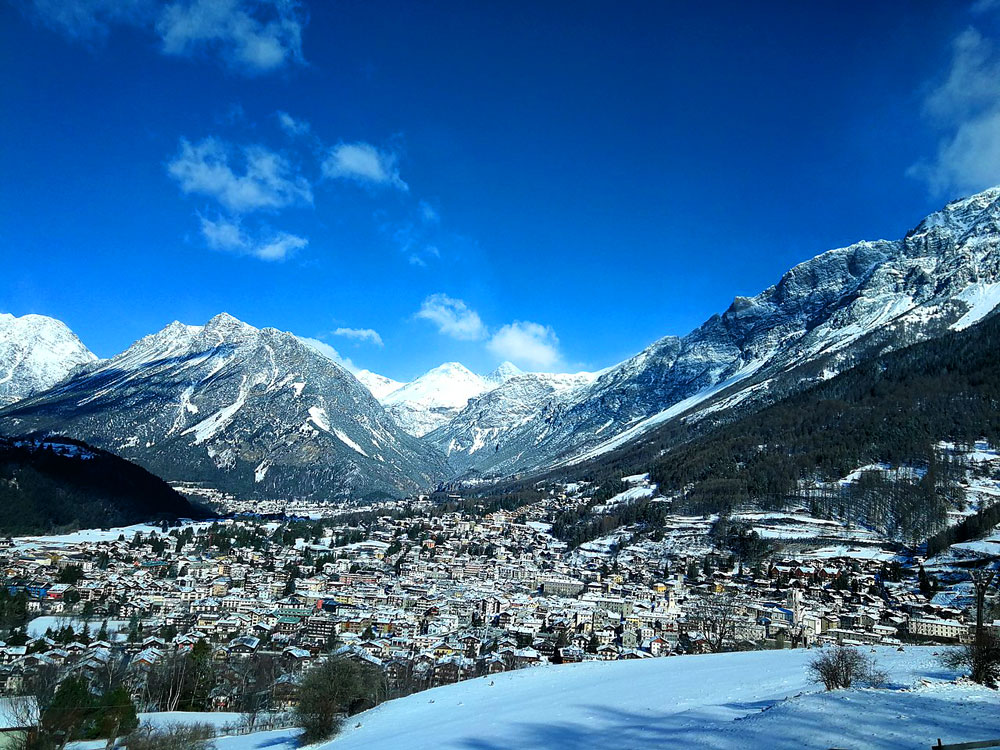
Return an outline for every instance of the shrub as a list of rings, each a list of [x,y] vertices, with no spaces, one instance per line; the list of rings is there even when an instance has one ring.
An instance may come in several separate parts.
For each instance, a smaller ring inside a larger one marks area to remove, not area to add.
[[[130,750],[211,750],[216,746],[213,740],[214,732],[211,726],[205,724],[179,725],[175,724],[163,727],[154,727],[147,725],[142,725],[134,732],[128,736],[126,746]]]
[[[809,674],[817,681],[823,683],[826,690],[833,690],[841,688],[849,688],[855,684],[862,684],[871,687],[882,687],[888,680],[888,674],[879,667],[874,657],[864,654],[856,648],[847,646],[838,646],[822,650],[808,665]]]
[[[989,630],[985,629],[973,643],[946,650],[941,656],[941,660],[944,666],[950,669],[961,670],[967,670],[971,680],[994,688],[1000,680],[1000,639]]]
[[[343,717],[371,707],[378,701],[383,674],[377,668],[345,658],[332,658],[312,668],[306,673],[299,690],[299,697],[296,714],[304,732],[302,740],[309,743],[329,738],[338,731]]]

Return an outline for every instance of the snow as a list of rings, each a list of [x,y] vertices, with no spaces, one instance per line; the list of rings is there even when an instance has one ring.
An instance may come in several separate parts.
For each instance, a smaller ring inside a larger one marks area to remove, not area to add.
[[[823,692],[806,676],[806,663],[817,654],[814,650],[788,650],[544,666],[467,681],[395,700],[351,718],[340,736],[316,750],[380,750],[397,747],[409,750],[498,750],[517,747],[526,750],[596,750],[609,747],[637,750],[672,747],[755,750],[845,747],[900,750],[929,747],[938,737],[955,742],[1000,736],[1000,696],[984,688],[943,682],[945,675],[929,648],[912,647],[903,652],[880,648],[876,654],[898,689]]]
[[[648,486],[644,485],[635,486],[615,495],[606,501],[602,505],[594,506],[592,512],[597,513],[601,513],[616,505],[654,496],[657,488],[656,485]]]
[[[342,442],[363,456],[368,457],[368,455],[357,443],[352,440],[343,432],[339,429],[334,428],[333,432]]]
[[[636,484],[648,482],[651,475],[647,472],[646,473],[631,475],[623,477],[622,481],[629,484]]]
[[[418,378],[385,395],[380,400],[404,430],[419,437],[440,426],[467,405],[470,400],[492,389],[497,385],[472,372],[458,362],[449,362],[434,368]]]
[[[96,361],[97,357],[89,351],[71,330],[61,321],[45,316],[31,314],[18,317],[5,313],[0,313],[0,405],[8,404],[52,386],[65,378],[74,367]]]
[[[364,385],[375,398],[381,402],[386,396],[407,384],[378,374],[365,369],[354,373],[355,377]]]
[[[194,434],[194,444],[200,444],[213,437],[225,428],[239,411],[245,405],[249,391],[247,384],[247,375],[243,374],[237,396],[233,403],[219,410],[200,422],[182,432],[182,435]]]
[[[48,629],[56,630],[69,625],[78,633],[82,633],[86,628],[93,638],[101,629],[102,623],[106,622],[108,631],[111,635],[128,632],[130,624],[128,620],[110,620],[96,619],[89,621],[70,616],[46,615],[34,618],[26,626],[27,633],[32,638],[42,637]]]
[[[557,462],[552,466],[570,465],[594,458],[617,448],[662,423],[667,421],[750,376],[765,364],[765,359],[757,359],[743,365],[731,376],[676,403],[664,410],[635,424],[595,447],[561,462]]]
[[[312,406],[308,408],[309,418],[317,428],[326,432],[330,432],[330,426],[328,416],[326,410],[321,407]]]
[[[128,541],[137,533],[141,533],[145,536],[152,532],[163,534],[160,525],[142,524],[137,524],[124,527],[117,527],[106,529],[86,529],[65,534],[15,537],[13,541],[15,548],[24,549],[39,547],[60,547],[116,541],[122,534]],[[183,524],[197,529],[209,526],[212,522],[190,522]]]
[[[963,301],[969,305],[969,309],[959,320],[952,324],[951,328],[955,330],[963,330],[977,323],[994,309],[1000,302],[1000,282],[992,283],[977,282],[968,287],[955,297]]]

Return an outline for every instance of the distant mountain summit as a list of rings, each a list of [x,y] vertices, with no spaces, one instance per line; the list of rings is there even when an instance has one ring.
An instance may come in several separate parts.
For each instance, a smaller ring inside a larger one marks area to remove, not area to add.
[[[71,436],[122,455],[173,482],[203,484],[247,498],[317,498],[399,496],[433,485],[446,471],[440,454],[399,429],[382,407],[349,371],[288,333],[269,328],[257,329],[227,314],[219,314],[202,327],[176,322],[140,340],[116,357],[85,366],[54,388],[0,411],[0,426],[6,433],[47,432]]]
[[[504,362],[487,376],[479,376],[458,362],[448,362],[436,367],[409,383],[399,383],[367,371],[357,373],[358,378],[381,402],[396,422],[410,434],[420,437],[445,424],[472,400],[501,385],[511,378],[521,374],[521,370],[509,362]]]
[[[493,384],[456,362],[448,362],[434,368],[423,375],[384,396],[381,401],[391,415],[402,428],[411,434],[419,437],[445,423],[466,406],[469,401],[491,388]]]
[[[95,361],[96,357],[65,324],[60,321],[46,316],[30,314],[19,317],[0,312],[0,408],[44,390],[64,379],[75,367]]]

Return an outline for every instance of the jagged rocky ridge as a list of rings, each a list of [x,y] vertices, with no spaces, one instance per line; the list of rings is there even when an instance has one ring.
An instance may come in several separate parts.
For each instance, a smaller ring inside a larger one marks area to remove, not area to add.
[[[59,386],[0,411],[0,429],[9,434],[40,431],[67,435],[120,454],[172,482],[207,485],[244,498],[316,498],[398,496],[432,485],[446,472],[441,454],[401,430],[353,375],[291,334],[268,328],[257,329],[222,313],[201,327],[175,323],[139,341],[116,357],[81,368]]]
[[[472,402],[446,425],[428,434],[427,439],[446,453],[456,474],[507,475],[585,459],[612,449],[662,423],[683,416],[689,420],[712,410],[765,404],[880,353],[975,323],[1000,302],[1000,187],[952,203],[923,221],[900,241],[863,242],[823,254],[788,271],[778,283],[752,298],[737,298],[725,313],[714,316],[686,337],[664,337],[634,357],[601,373],[592,383],[563,389],[525,388],[525,399],[533,406],[521,413],[507,406],[505,389],[497,389]]]

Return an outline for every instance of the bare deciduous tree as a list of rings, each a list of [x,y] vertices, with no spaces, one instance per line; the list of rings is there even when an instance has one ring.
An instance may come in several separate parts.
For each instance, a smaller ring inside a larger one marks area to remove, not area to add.
[[[701,598],[693,608],[692,619],[698,621],[707,639],[712,652],[717,653],[733,648],[735,642],[743,633],[741,613],[742,608],[734,594],[726,592],[714,594]]]
[[[976,620],[973,642],[945,652],[941,659],[947,667],[954,669],[968,669],[970,679],[981,684],[995,686],[1000,680],[1000,639],[986,627],[984,620],[987,593],[997,580],[998,572],[997,568],[979,568],[969,572],[975,596]]]

